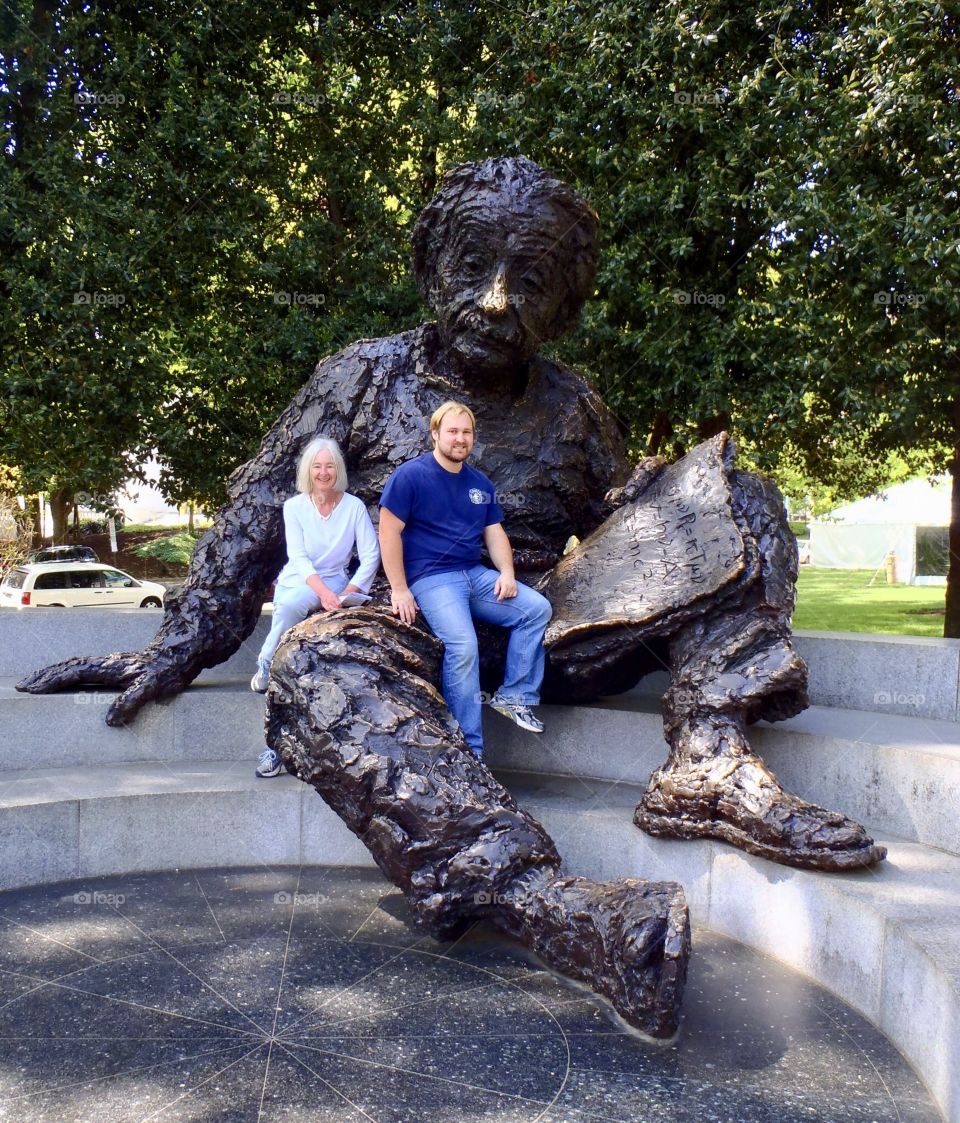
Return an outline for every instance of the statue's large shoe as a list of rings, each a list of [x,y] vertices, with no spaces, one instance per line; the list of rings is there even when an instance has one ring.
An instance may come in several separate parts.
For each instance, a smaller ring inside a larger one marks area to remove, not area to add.
[[[604,995],[627,1023],[656,1039],[670,1038],[676,1032],[690,951],[690,928],[688,911],[682,887],[675,883],[628,879],[600,883],[587,878],[562,876],[536,870],[520,877],[498,901],[499,907],[490,919],[531,947],[548,966]]]
[[[634,823],[650,835],[683,839],[712,838],[725,841],[745,851],[785,865],[828,871],[842,871],[872,866],[886,857],[886,848],[875,844],[861,825],[841,814],[819,807],[785,791],[760,758],[751,751],[737,720],[719,716],[694,719],[675,735],[673,749],[666,765],[653,773],[648,789],[636,810]]]

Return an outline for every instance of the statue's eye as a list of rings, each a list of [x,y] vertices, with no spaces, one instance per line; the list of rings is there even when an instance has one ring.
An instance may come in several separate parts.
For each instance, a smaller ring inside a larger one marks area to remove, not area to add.
[[[525,293],[533,295],[538,294],[544,291],[544,287],[542,282],[538,275],[529,273],[522,276],[520,280],[520,287]]]
[[[468,276],[475,278],[483,275],[486,269],[486,263],[483,258],[476,255],[468,255],[463,261],[463,269]]]

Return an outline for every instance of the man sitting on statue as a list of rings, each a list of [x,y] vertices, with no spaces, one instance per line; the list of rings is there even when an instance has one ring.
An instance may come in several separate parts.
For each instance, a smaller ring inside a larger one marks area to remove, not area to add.
[[[502,525],[503,516],[492,481],[467,462],[474,446],[475,416],[462,402],[446,401],[429,418],[433,450],[405,463],[390,476],[381,498],[379,533],[384,569],[390,584],[393,611],[406,623],[413,623],[419,607],[435,635],[443,641],[442,694],[475,756],[483,758],[479,649],[473,618],[510,630],[503,683],[489,704],[526,731],[541,733],[544,725],[529,708],[538,704],[544,671],[543,636],[552,611],[547,599],[515,579],[512,547]],[[496,570],[480,565],[481,547],[485,546]]]

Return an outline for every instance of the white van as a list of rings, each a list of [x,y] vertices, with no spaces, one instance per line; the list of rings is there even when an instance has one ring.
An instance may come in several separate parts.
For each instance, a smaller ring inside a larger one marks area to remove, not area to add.
[[[24,608],[31,607],[108,607],[129,608],[162,607],[166,587],[155,582],[139,581],[128,574],[106,564],[87,562],[47,562],[26,564],[9,570],[0,586],[0,607]]]

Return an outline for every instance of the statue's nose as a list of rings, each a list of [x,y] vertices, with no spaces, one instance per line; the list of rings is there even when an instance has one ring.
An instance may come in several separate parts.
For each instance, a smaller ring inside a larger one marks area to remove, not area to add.
[[[479,301],[479,307],[485,313],[493,315],[502,315],[507,311],[509,304],[505,277],[503,269],[499,269],[492,283]]]

